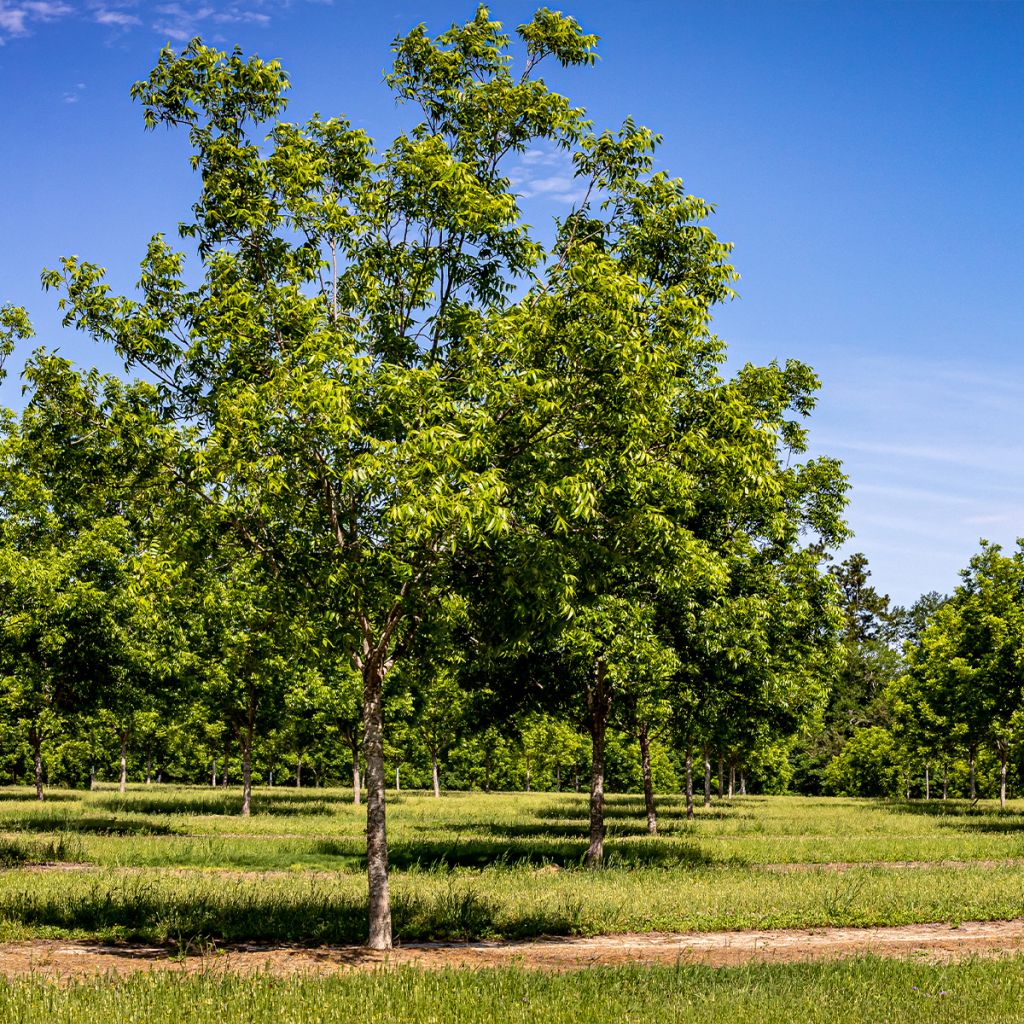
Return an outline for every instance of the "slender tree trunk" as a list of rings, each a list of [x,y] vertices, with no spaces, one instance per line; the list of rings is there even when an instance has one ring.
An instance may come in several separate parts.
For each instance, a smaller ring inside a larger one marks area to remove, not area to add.
[[[441,795],[439,779],[439,768],[436,754],[431,753],[432,779],[433,794],[435,798],[440,798]]]
[[[729,766],[728,789],[728,795],[730,799],[734,796],[736,777],[735,765],[731,762]]]
[[[1000,809],[1005,810],[1006,804],[1007,784],[1007,763],[1005,750],[1000,750]]]
[[[251,775],[251,759],[253,740],[253,724],[251,715],[242,739],[242,753],[243,757],[242,766],[243,799],[242,803],[241,815],[247,817],[251,815],[252,780]]]
[[[296,779],[295,784],[296,788],[301,788],[302,784],[302,773],[303,761],[301,757],[297,758],[296,771]]]
[[[531,776],[529,767],[527,766],[525,769],[525,790],[527,793],[531,792]]]
[[[579,773],[578,768],[574,768],[574,780],[573,784],[575,793],[580,793],[580,788]]]
[[[33,729],[30,734],[30,737],[33,749],[34,763],[34,774],[36,794],[36,798],[39,802],[44,800],[43,777],[43,766],[41,753],[42,739],[41,733],[37,729]]]
[[[740,784],[739,795],[744,796],[746,795],[746,787],[745,770],[742,766],[739,771],[739,776]]]
[[[561,767],[560,762],[555,764],[555,778],[556,792],[561,792],[562,785],[561,784]]]
[[[90,769],[90,791],[95,790],[96,786],[96,779],[95,766],[91,764]]]
[[[943,769],[942,798],[943,802],[947,800],[948,790],[948,770],[945,765]]]
[[[146,780],[145,778],[146,785],[150,785],[152,781],[152,757],[147,755],[146,764]]]
[[[605,661],[599,660],[596,666],[594,682],[587,695],[590,714],[590,728],[592,739],[592,755],[590,801],[590,836],[586,859],[587,866],[597,868],[603,864],[605,831],[604,816],[604,765],[606,732],[610,706],[609,696],[605,686],[606,670]]]
[[[396,792],[400,792],[400,768],[396,765],[395,774],[395,786]]]
[[[686,773],[686,814],[688,820],[692,820],[694,816],[693,783],[693,773],[692,769],[693,765],[692,746],[688,745],[687,747],[685,763]]]
[[[931,798],[930,793],[930,774],[929,765],[925,764],[924,768],[925,784],[925,800],[929,802]]]
[[[711,805],[712,789],[712,767],[709,750],[705,747],[704,752],[704,783],[703,806],[707,807]]]
[[[217,784],[217,759],[214,757],[212,760],[211,783],[211,787],[215,788]]]
[[[973,747],[969,752],[970,793],[970,799],[973,801],[977,799],[976,790],[976,781],[975,764],[976,752]]]
[[[128,736],[126,731],[122,731],[120,735],[120,765],[119,788],[119,793],[123,794],[126,793],[127,781],[127,750]]]
[[[492,760],[490,752],[489,751],[485,757],[485,775],[484,788],[485,792],[490,792],[491,788]]]
[[[718,761],[718,797],[721,798],[725,795],[724,776],[724,761],[723,757],[719,756]]]
[[[392,948],[392,927],[388,870],[388,856],[386,826],[386,804],[383,735],[383,684],[385,672],[377,656],[371,655],[363,667],[363,689],[364,751],[366,762],[367,816],[367,859],[369,902],[369,926],[368,945],[374,949],[384,950]]]
[[[639,739],[641,754],[642,773],[647,823],[647,830],[650,835],[657,835],[657,819],[654,798],[653,784],[650,761],[650,741],[647,726],[645,725],[639,730]]]
[[[358,743],[354,743],[352,751],[353,801],[354,805],[361,805],[361,796],[362,782],[360,769],[359,750]]]

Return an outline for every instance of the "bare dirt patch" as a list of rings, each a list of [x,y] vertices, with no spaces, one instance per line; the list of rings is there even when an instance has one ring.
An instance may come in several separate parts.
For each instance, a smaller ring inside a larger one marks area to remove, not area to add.
[[[308,948],[245,946],[198,950],[182,957],[162,947],[112,946],[56,940],[39,940],[0,944],[0,975],[11,977],[38,975],[68,979],[107,974],[115,976],[163,970],[191,973],[268,973],[272,975],[327,974],[410,965],[425,969],[515,966],[548,971],[566,971],[598,966],[694,963],[720,967],[756,962],[802,962],[839,959],[866,954],[889,957],[917,957],[949,962],[973,955],[1003,955],[1024,951],[1024,920],[1005,921],[926,924],[898,927],[795,929],[677,934],[654,933],[516,942],[485,942],[462,944],[413,943],[384,954],[357,947]]]

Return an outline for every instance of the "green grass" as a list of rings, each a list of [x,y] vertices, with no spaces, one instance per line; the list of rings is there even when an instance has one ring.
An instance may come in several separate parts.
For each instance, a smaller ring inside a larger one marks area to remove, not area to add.
[[[662,798],[659,837],[646,836],[642,803],[637,797],[611,796],[608,807],[607,868],[593,874],[580,866],[587,841],[586,797],[578,794],[446,794],[440,801],[426,794],[391,794],[389,825],[396,932],[399,939],[503,937],[657,930],[669,931],[889,924],[1024,916],[1024,871],[1020,865],[984,863],[1024,858],[1024,804],[1016,802],[1002,814],[994,807],[825,799],[749,797],[717,803],[688,823],[679,796]],[[0,937],[69,936],[166,942],[217,941],[360,942],[365,936],[364,808],[352,806],[350,790],[257,790],[252,819],[238,817],[239,794],[201,788],[138,786],[128,792],[56,793],[40,806],[24,790],[0,789]],[[83,870],[26,870],[33,861],[83,861]],[[821,868],[832,860],[854,865],[841,873]],[[810,870],[779,871],[783,864],[799,864]],[[902,861],[926,862],[910,870]]]
[[[29,1024],[162,1024],[186,1020],[193,1024],[328,1024],[358,1021],[362,1024],[432,1024],[477,1024],[541,1022],[545,1024],[590,1024],[595,1021],[726,1024],[743,1019],[765,1024],[799,1021],[808,1024],[918,1024],[1010,1022],[1024,1019],[1020,982],[1024,961],[973,960],[945,967],[909,962],[863,959],[835,964],[769,965],[717,969],[696,967],[595,969],[553,976],[513,969],[424,973],[409,969],[360,975],[290,979],[164,975],[135,977],[126,981],[97,980],[65,986],[39,979],[0,984],[0,1020]]]

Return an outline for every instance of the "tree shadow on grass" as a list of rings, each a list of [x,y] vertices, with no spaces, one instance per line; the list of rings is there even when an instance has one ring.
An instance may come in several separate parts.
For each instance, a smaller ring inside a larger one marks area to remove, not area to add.
[[[365,899],[309,885],[287,892],[265,891],[255,884],[167,892],[145,881],[130,879],[112,886],[98,882],[75,891],[5,892],[0,897],[0,918],[9,923],[90,934],[106,941],[155,943],[186,951],[216,943],[264,942],[316,946],[327,944],[359,944],[366,940],[367,912]],[[547,907],[518,913],[479,893],[473,884],[454,879],[434,892],[418,894],[395,893],[391,905],[397,941],[452,940],[568,934],[578,929],[583,902],[564,898]]]
[[[115,816],[74,816],[57,812],[52,814],[34,814],[30,816],[0,818],[0,831],[48,833],[57,832],[115,836],[147,835],[154,836],[175,835],[180,833],[169,825],[161,822],[123,818]]]
[[[90,805],[119,813],[154,814],[166,815],[239,816],[242,808],[242,797],[239,791],[224,794],[168,795],[152,796],[114,795],[95,798]],[[336,813],[336,805],[326,800],[307,800],[284,799],[263,794],[253,794],[251,806],[253,814],[276,816],[328,816]]]

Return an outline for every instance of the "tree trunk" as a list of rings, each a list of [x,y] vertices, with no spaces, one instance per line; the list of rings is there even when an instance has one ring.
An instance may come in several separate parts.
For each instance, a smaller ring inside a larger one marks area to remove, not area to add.
[[[1007,767],[1006,752],[1004,750],[1000,752],[1000,809],[1005,811],[1006,803],[1006,793]]]
[[[485,771],[484,792],[490,792],[491,788],[492,759],[489,751],[485,758]]]
[[[560,762],[555,764],[555,780],[556,792],[561,792],[561,767]]]
[[[211,787],[216,787],[217,783],[217,759],[214,757],[212,760]]]
[[[692,820],[694,816],[693,785],[693,775],[692,768],[693,764],[692,747],[688,745],[687,747],[685,763],[686,771],[686,814],[688,820]]]
[[[648,834],[657,835],[657,819],[654,798],[653,785],[650,761],[650,744],[648,732],[646,725],[641,728],[639,735],[639,740],[641,753],[642,773]]]
[[[242,769],[243,798],[241,812],[242,816],[247,817],[251,815],[251,800],[252,790],[251,767],[251,757],[253,741],[253,724],[251,715],[242,739],[243,754]]]
[[[734,763],[730,763],[729,767],[728,786],[728,797],[731,799],[734,795],[736,779],[736,772]]]
[[[296,788],[301,788],[302,784],[302,773],[303,761],[301,757],[297,758],[296,773],[296,779],[295,784]]]
[[[151,756],[147,756],[146,763],[146,776],[145,780],[147,786],[152,783],[152,760]]]
[[[353,804],[357,806],[361,804],[361,798],[362,780],[361,778],[358,743],[353,745],[352,755],[353,759],[352,764],[353,788]]]
[[[973,801],[977,799],[976,790],[976,780],[975,765],[976,751],[972,748],[969,753],[970,790],[970,799]]]
[[[119,793],[125,794],[127,785],[127,749],[128,737],[126,731],[122,731],[120,735],[120,765],[119,788]]]
[[[720,799],[725,795],[724,778],[724,759],[720,756],[718,759],[718,795]]]
[[[580,790],[579,773],[578,769],[574,769],[574,784],[574,792],[579,794]]]
[[[95,790],[96,786],[96,779],[95,766],[91,764],[90,769],[90,791]]]
[[[363,691],[364,749],[366,763],[367,813],[367,859],[369,902],[369,927],[368,944],[370,948],[384,950],[392,948],[392,928],[388,870],[383,733],[383,690],[384,670],[377,657],[370,655],[363,669]]]
[[[400,792],[400,768],[396,765],[395,774],[395,786],[396,792]]]
[[[704,783],[703,806],[707,807],[711,805],[712,789],[712,766],[710,757],[710,753],[705,747],[704,754]]]
[[[929,767],[926,763],[925,768],[925,797],[926,801],[930,801],[930,776]]]
[[[948,793],[948,770],[946,766],[944,766],[943,771],[942,800],[946,802]]]
[[[525,770],[525,790],[528,794],[531,790],[531,781],[530,770],[528,765]]]
[[[745,770],[742,766],[739,771],[739,780],[740,782],[739,795],[744,796],[746,795],[746,789]]]
[[[435,798],[440,798],[441,794],[439,780],[439,768],[436,755],[432,753],[431,755],[432,773],[432,782],[433,794]]]
[[[30,734],[30,737],[33,749],[34,763],[34,774],[36,794],[36,798],[39,802],[44,800],[43,777],[43,766],[41,754],[42,737],[38,729],[33,729]]]
[[[603,863],[605,830],[604,817],[604,764],[606,731],[610,707],[610,701],[605,685],[606,664],[602,660],[597,663],[593,687],[588,689],[587,700],[590,713],[590,728],[592,739],[592,755],[590,801],[590,837],[585,860],[589,868],[599,868]]]

